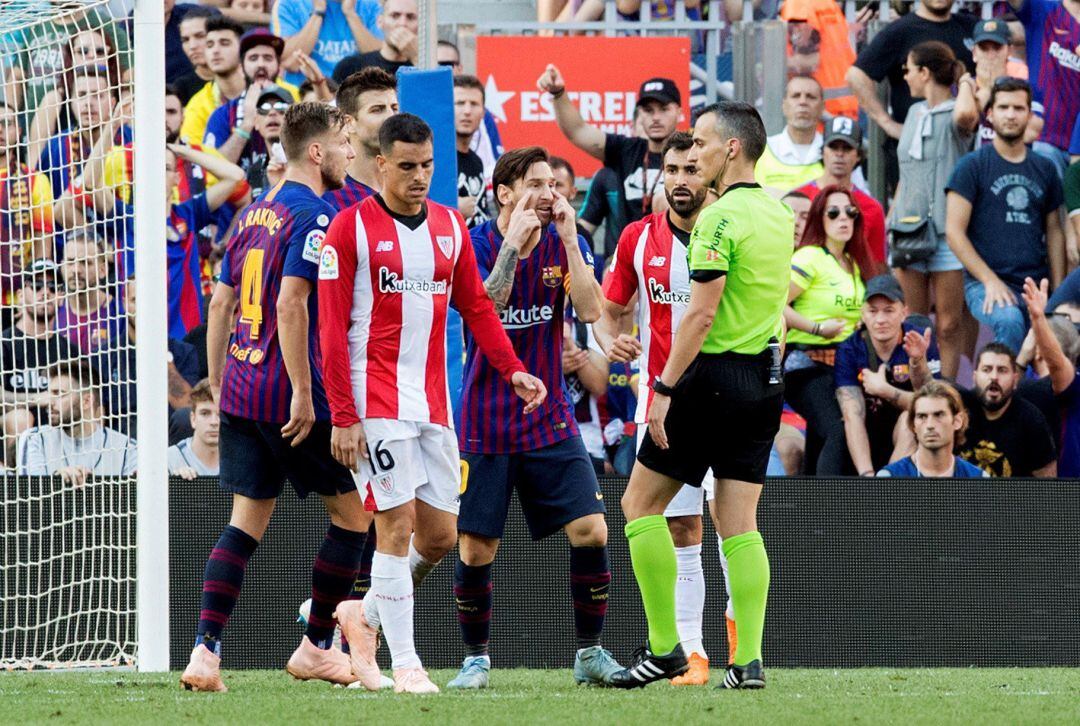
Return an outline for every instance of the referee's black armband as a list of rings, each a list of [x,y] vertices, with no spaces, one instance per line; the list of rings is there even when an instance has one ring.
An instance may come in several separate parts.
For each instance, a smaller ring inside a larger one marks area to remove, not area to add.
[[[693,270],[689,276],[692,281],[703,283],[711,282],[721,277],[726,275],[726,271],[718,270]]]

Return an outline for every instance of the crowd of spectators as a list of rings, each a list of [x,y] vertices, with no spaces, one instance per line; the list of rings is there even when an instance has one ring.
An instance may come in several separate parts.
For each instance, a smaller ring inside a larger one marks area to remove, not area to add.
[[[755,0],[754,18],[782,18],[788,30],[787,80],[782,102],[783,128],[768,138],[757,181],[792,208],[796,223],[784,369],[788,406],[769,473],[832,476],[931,471],[931,445],[945,415],[964,422],[949,439],[960,459],[997,478],[1080,474],[1076,360],[1080,347],[1080,85],[1080,0],[1008,0],[983,21],[953,0],[924,0],[886,24],[874,24],[877,3],[861,5],[853,23],[835,0]],[[59,473],[76,483],[91,474],[128,474],[134,465],[135,359],[130,19],[111,20],[103,11],[57,0],[26,0],[55,9],[53,18],[3,40],[13,55],[0,59],[0,338],[3,468],[27,473]],[[165,0],[166,148],[161,155],[167,191],[170,470],[187,477],[214,473],[217,466],[217,410],[206,383],[205,304],[237,212],[280,179],[286,161],[279,141],[285,112],[297,101],[337,102],[355,118],[351,138],[359,153],[349,173],[358,184],[377,187],[372,140],[382,119],[397,110],[392,80],[349,81],[370,67],[392,74],[419,61],[417,0]],[[626,226],[668,206],[662,151],[685,119],[682,92],[670,78],[634,78],[639,89],[632,135],[605,133],[582,119],[557,65],[549,65],[538,81],[567,140],[603,165],[583,186],[568,161],[552,158],[558,192],[579,207],[578,230],[596,255],[598,277]],[[640,378],[636,361],[612,362],[588,324],[568,318],[563,362],[569,389],[598,471],[627,473],[635,436],[632,409]],[[453,70],[458,207],[472,227],[499,215],[490,175],[503,148],[496,119],[485,108],[485,83],[467,72],[455,43],[441,40],[436,62]],[[537,0],[540,21],[600,20],[606,8],[601,0]],[[875,198],[864,174],[871,126],[883,130],[887,193]],[[676,19],[675,1],[617,0],[621,21]],[[729,23],[743,19],[744,3],[724,0],[718,10]],[[708,18],[709,2],[684,0],[686,20]],[[886,100],[878,95],[878,81],[889,81]],[[935,378],[969,385],[938,388]]]

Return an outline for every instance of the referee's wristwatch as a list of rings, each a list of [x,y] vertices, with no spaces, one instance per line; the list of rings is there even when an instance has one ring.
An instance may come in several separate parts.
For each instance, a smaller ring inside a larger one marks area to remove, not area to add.
[[[669,386],[664,383],[659,375],[657,375],[652,382],[652,389],[657,393],[666,396],[671,397],[675,391],[674,387]]]

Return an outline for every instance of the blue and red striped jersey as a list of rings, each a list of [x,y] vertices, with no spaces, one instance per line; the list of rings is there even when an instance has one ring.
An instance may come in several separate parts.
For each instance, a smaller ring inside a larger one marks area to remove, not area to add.
[[[363,183],[346,174],[344,185],[339,189],[328,191],[324,193],[322,198],[332,206],[337,213],[375,194],[375,190]]]
[[[562,374],[563,322],[569,271],[565,249],[553,225],[549,225],[528,257],[519,261],[507,306],[500,315],[500,320],[526,370],[543,381],[548,391],[547,399],[539,410],[527,415],[512,388],[480,352],[471,334],[466,333],[466,356],[459,431],[460,448],[462,452],[499,454],[538,449],[578,435],[573,406]],[[470,230],[481,278],[487,279],[504,240],[493,219]],[[592,254],[584,239],[579,236],[578,241],[584,260],[592,265]]]
[[[1080,109],[1080,24],[1058,0],[1026,0],[1016,13],[1025,28],[1027,60],[1035,101],[1043,103],[1044,111],[1044,126],[1040,139],[1060,149],[1068,149],[1074,124]]]
[[[240,313],[229,344],[222,384],[221,410],[229,414],[256,421],[283,423],[288,420],[292,392],[277,333],[276,303],[284,277],[299,277],[312,282],[312,291],[308,299],[308,344],[314,409],[317,420],[330,420],[329,410],[323,384],[317,329],[318,314],[315,288],[318,278],[319,251],[334,210],[307,186],[296,182],[282,181],[241,213],[236,233],[228,243],[220,274],[220,282],[236,289]]]
[[[191,330],[202,323],[203,298],[201,282],[201,266],[197,236],[202,228],[210,224],[212,217],[204,194],[199,194],[180,204],[172,205],[166,224],[168,278],[168,329],[170,338],[181,339]]]

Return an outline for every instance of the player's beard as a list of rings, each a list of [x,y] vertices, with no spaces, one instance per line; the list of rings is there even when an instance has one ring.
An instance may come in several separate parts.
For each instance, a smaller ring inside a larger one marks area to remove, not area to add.
[[[706,198],[707,192],[707,188],[702,188],[696,194],[692,194],[688,197],[676,197],[670,192],[665,189],[665,193],[669,206],[678,214],[683,217],[687,217],[693,214],[701,208]]]
[[[332,167],[324,163],[320,168],[320,174],[324,188],[328,191],[340,189],[344,186],[344,175],[336,176],[335,171]]]
[[[178,129],[174,131],[167,131],[166,142],[171,144],[173,143],[177,143],[179,139],[180,130]]]

